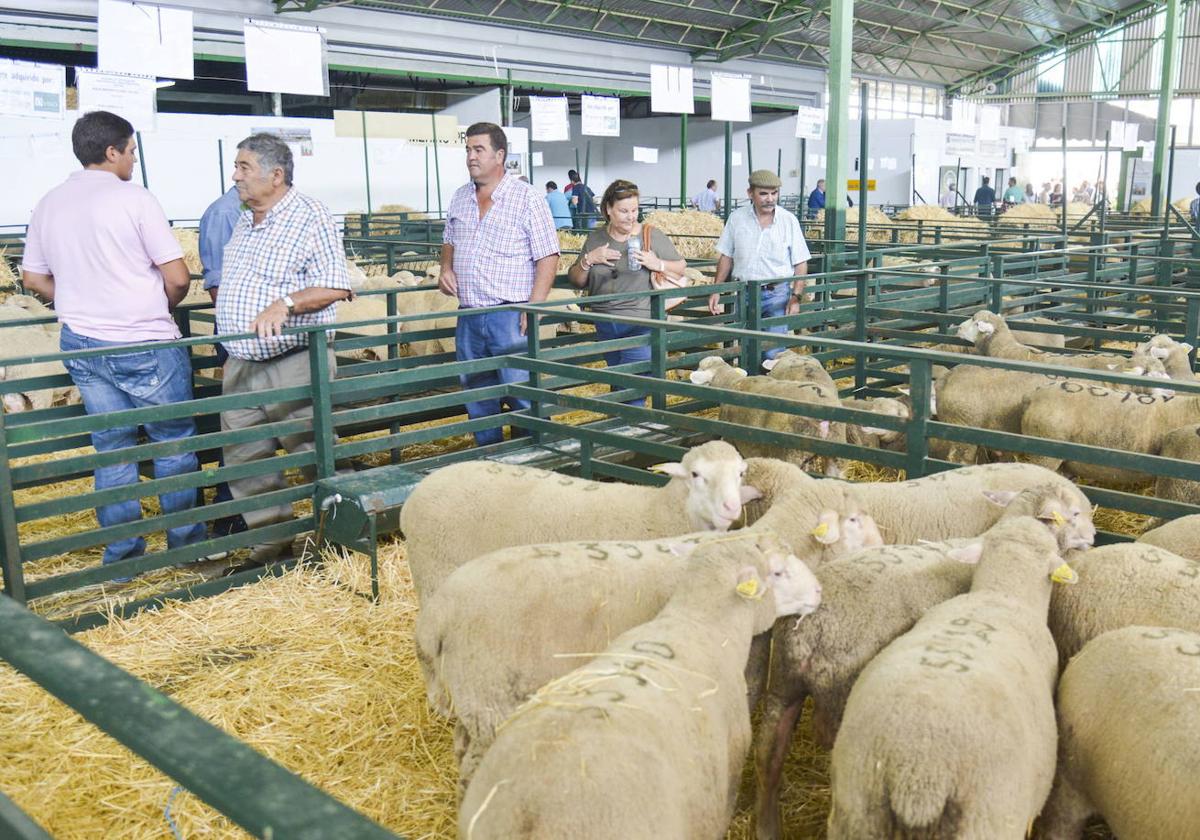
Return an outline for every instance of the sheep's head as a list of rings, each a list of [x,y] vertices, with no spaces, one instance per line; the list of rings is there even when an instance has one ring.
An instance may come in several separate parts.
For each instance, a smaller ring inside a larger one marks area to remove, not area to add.
[[[977,343],[1003,331],[1007,329],[1004,319],[998,315],[986,310],[981,310],[960,325],[957,330],[957,336],[972,343]]]
[[[1136,349],[1127,362],[1107,365],[1108,369],[1125,375],[1145,377],[1151,379],[1167,380],[1171,379],[1162,361],[1153,355],[1147,345],[1142,345]],[[1138,391],[1147,391],[1154,396],[1171,396],[1175,393],[1174,389],[1163,387],[1151,387],[1149,388],[1133,388]],[[1122,389],[1126,386],[1115,386]]]
[[[773,378],[802,379],[807,380],[822,379],[827,375],[820,361],[811,356],[788,351],[773,359],[764,360],[762,364],[763,368],[768,371]]]
[[[1094,544],[1096,532],[1089,503],[1081,492],[1056,482],[1033,486],[1021,491],[982,491],[989,500],[1005,508],[1002,520],[1020,516],[1032,516],[1044,525],[1055,537],[1060,551],[1077,550],[1086,550]]]
[[[911,415],[909,406],[899,399],[881,398],[872,399],[872,411],[907,421]],[[903,438],[906,433],[903,429],[899,430],[892,430],[879,427],[864,426],[860,427],[864,433],[878,436],[880,442],[886,444],[895,442]]]
[[[720,380],[720,384],[729,385],[741,380],[747,376],[747,370],[730,366],[726,360],[719,356],[710,356],[701,360],[696,370],[690,374],[689,379],[693,384],[702,385],[712,384],[716,380]]]
[[[1045,574],[1053,583],[1072,584],[1078,581],[1078,575],[1062,558],[1057,535],[1043,527],[1039,521],[1027,516],[1005,517],[978,540],[947,552],[950,559],[973,565],[990,556],[1000,557],[1004,567],[1010,571],[1018,567]],[[977,585],[980,579],[977,571],[975,580]]]
[[[1193,349],[1191,345],[1176,341],[1166,334],[1158,334],[1139,346],[1138,351],[1144,351],[1154,358],[1162,361],[1167,359],[1174,353],[1184,355],[1190,353]]]
[[[413,272],[406,270],[401,270],[392,275],[391,279],[397,283],[400,287],[414,287],[420,285],[421,281]]]
[[[670,476],[686,487],[685,511],[692,530],[712,530],[725,531],[741,516],[743,504],[761,496],[759,489],[742,485],[748,464],[731,444],[719,441],[713,441],[692,449],[678,462],[659,464],[653,470]]]

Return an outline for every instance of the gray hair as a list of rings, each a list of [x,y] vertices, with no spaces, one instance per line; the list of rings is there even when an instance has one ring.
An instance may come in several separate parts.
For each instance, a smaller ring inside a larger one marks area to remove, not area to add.
[[[294,161],[292,153],[288,145],[277,136],[267,133],[255,133],[238,143],[237,149],[249,151],[257,156],[261,168],[269,171],[278,168],[282,169],[285,185],[292,186],[293,180]]]

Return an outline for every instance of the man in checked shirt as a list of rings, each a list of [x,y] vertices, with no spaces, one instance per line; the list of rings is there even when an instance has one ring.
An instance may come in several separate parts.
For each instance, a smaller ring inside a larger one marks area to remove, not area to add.
[[[327,207],[293,189],[293,156],[287,144],[271,134],[255,134],[238,143],[233,179],[246,210],[241,215],[224,250],[222,281],[216,303],[217,329],[221,335],[255,332],[257,337],[223,342],[229,354],[224,370],[222,394],[227,395],[309,385],[311,380],[306,334],[282,336],[284,327],[334,323],[337,301],[349,298],[351,289],[341,237]],[[311,451],[314,447],[312,431],[269,436],[224,447],[224,461],[229,467],[274,457],[279,447],[293,454]],[[313,417],[309,398],[222,411],[222,431]],[[235,500],[288,488],[281,472],[267,472],[227,482]],[[286,500],[242,514],[251,529],[291,520],[291,502]],[[254,546],[248,566],[269,562],[290,550],[291,537],[274,539]],[[331,378],[336,367],[332,349],[327,358]]]
[[[486,358],[524,351],[525,313],[502,311],[468,314],[470,309],[545,300],[554,280],[560,247],[548,204],[533,186],[504,171],[508,140],[499,126],[491,123],[475,123],[466,131],[466,159],[471,182],[455,191],[448,211],[441,254],[440,290],[445,295],[458,297],[460,310],[456,328],[456,356],[460,361]],[[497,384],[527,381],[528,371],[505,369],[460,376],[463,388],[479,388]],[[501,413],[501,399],[466,402],[467,413],[472,419]],[[499,426],[474,433],[477,446],[501,442],[504,434]],[[509,397],[502,400],[508,410],[529,409],[529,401]]]

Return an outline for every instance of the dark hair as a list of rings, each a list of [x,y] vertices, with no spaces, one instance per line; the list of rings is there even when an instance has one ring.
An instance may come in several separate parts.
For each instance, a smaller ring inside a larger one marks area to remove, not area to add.
[[[1200,194],[1200,183],[1199,181],[1196,185],[1196,190],[1197,194]]]
[[[546,188],[550,190],[557,190],[558,186],[556,182],[552,180],[546,182]]]
[[[630,181],[622,179],[617,179],[608,186],[602,196],[599,209],[602,216],[607,219],[607,209],[618,201],[633,197],[639,197],[640,193],[637,185]]]
[[[91,111],[80,117],[76,122],[72,130],[72,145],[75,156],[83,166],[99,164],[106,162],[106,152],[109,147],[115,147],[122,153],[135,133],[132,124],[118,115],[105,111]]]
[[[987,176],[983,176],[981,180],[983,185],[986,185],[990,183],[990,178]]]
[[[707,182],[706,187],[710,188],[714,187],[717,183],[716,179],[712,179]]]
[[[268,172],[276,168],[282,169],[285,186],[292,186],[294,169],[294,159],[289,146],[284,141],[274,134],[262,132],[251,135],[238,143],[237,149],[248,151],[256,155],[260,167]]]
[[[508,145],[507,138],[503,130],[496,124],[489,122],[478,122],[469,126],[466,132],[466,138],[474,136],[488,135],[492,150],[501,151],[507,156]]]
[[[568,172],[569,179],[573,182],[578,182],[581,180],[578,172],[571,168]]]

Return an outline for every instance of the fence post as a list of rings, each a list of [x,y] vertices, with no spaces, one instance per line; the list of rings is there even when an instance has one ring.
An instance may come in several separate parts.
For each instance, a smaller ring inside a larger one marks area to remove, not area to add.
[[[911,416],[907,430],[906,451],[907,455],[906,478],[910,480],[925,475],[925,461],[928,455],[927,425],[929,417],[931,386],[931,365],[927,359],[913,359],[910,363],[910,378]]]
[[[1197,344],[1200,339],[1200,297],[1190,297],[1187,301],[1184,331],[1184,341],[1192,346],[1189,356],[1190,365],[1194,368],[1197,351]]]
[[[744,288],[745,294],[744,302],[745,322],[745,328],[757,332],[762,331],[762,285],[747,283]],[[747,340],[742,350],[742,365],[751,376],[761,371],[762,341],[755,337]]]
[[[997,314],[1002,314],[1003,298],[1003,257],[999,255],[990,256],[990,263],[988,275],[992,280],[991,287],[991,302],[990,307],[991,311]]]
[[[9,460],[7,433],[4,414],[0,410],[0,550],[0,567],[3,571],[5,593],[21,604],[26,604],[19,536],[15,513],[15,497]]]
[[[314,444],[316,455],[316,470],[318,478],[328,478],[334,476],[334,430],[332,416],[331,386],[328,365],[328,336],[326,330],[317,330],[309,334],[309,359],[312,388],[313,424]]]
[[[859,268],[856,280],[855,317],[854,340],[863,344],[867,343],[867,296],[870,285],[869,275],[864,266]],[[866,387],[866,372],[867,356],[865,350],[860,349],[855,351],[855,385],[856,391]]]
[[[535,309],[527,312],[526,322],[527,354],[530,358],[536,360],[540,358],[540,311]],[[542,401],[535,396],[531,401],[530,416],[540,419],[543,415]],[[541,372],[535,369],[529,372],[529,386],[534,389],[541,389]],[[535,429],[530,432],[533,443],[540,443],[543,436],[539,429]]]
[[[667,315],[665,304],[666,299],[664,295],[656,295],[651,298],[652,319],[660,323],[652,331],[649,337],[651,354],[651,369],[654,378],[660,383],[666,379],[666,366],[668,358],[667,343],[668,336]],[[660,410],[666,410],[666,396],[662,391],[660,384],[651,391],[651,407]]]

